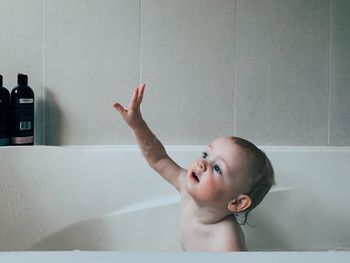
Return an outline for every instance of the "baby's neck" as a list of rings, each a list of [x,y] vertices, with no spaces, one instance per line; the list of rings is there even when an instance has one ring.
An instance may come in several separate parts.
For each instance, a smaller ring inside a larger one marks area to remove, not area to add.
[[[198,223],[206,225],[207,224],[214,224],[220,222],[229,216],[227,212],[225,209],[216,205],[210,205],[206,204],[204,205],[199,202],[197,202],[189,196],[187,201],[191,207],[191,208],[194,218]]]
[[[245,250],[244,240],[244,236],[240,227],[240,226],[234,223],[233,216],[230,216],[228,210],[222,209],[218,209],[218,206],[210,205],[212,206],[204,206],[195,201],[187,194],[182,194],[180,223],[181,239],[181,245],[184,250],[197,251],[238,251]]]

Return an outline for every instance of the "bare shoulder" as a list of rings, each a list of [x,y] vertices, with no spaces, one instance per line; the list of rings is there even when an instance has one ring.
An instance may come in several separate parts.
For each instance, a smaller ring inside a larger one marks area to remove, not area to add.
[[[232,218],[226,218],[216,226],[216,232],[215,230],[213,249],[217,251],[247,251],[244,234],[242,229],[240,225],[235,222]]]

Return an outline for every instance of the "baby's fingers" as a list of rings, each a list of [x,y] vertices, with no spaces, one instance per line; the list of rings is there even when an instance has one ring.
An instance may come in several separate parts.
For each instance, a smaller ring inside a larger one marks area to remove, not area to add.
[[[113,107],[120,113],[123,114],[126,112],[126,108],[125,110],[124,108],[121,104],[117,103],[116,103],[114,105],[113,103]]]
[[[129,109],[135,109],[138,105],[138,103],[139,91],[137,86],[134,90],[133,95],[129,104]]]
[[[140,106],[142,102],[145,88],[145,84],[143,84],[137,89],[139,90],[138,101],[138,106]]]

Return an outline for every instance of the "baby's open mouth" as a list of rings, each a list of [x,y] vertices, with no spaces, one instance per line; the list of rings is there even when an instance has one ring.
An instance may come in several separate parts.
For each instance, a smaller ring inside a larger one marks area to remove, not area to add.
[[[196,173],[192,171],[191,174],[191,178],[194,182],[199,183],[200,182],[199,178],[196,174]]]

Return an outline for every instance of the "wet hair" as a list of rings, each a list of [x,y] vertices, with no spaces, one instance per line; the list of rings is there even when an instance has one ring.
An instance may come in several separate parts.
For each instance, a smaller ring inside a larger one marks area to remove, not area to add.
[[[248,215],[256,206],[260,204],[263,199],[268,192],[275,183],[274,175],[274,171],[270,161],[264,152],[252,143],[242,138],[236,137],[231,137],[235,144],[239,146],[242,151],[243,151],[247,158],[247,167],[248,175],[250,178],[251,183],[247,195],[251,198],[252,202],[251,206],[244,211],[240,212],[239,214],[244,213],[244,217],[243,222],[238,223],[242,225],[247,224],[247,219]]]

